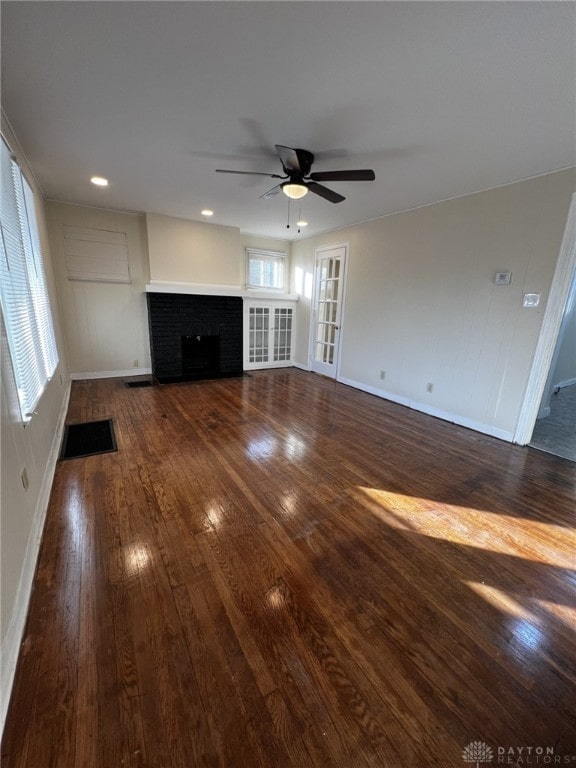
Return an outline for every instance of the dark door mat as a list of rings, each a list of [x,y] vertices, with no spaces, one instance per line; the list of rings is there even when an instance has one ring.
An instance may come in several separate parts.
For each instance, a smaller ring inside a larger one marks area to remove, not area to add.
[[[149,380],[145,380],[141,381],[137,381],[125,382],[126,386],[129,388],[136,388],[149,387],[153,386],[153,382]]]
[[[117,447],[112,419],[67,425],[65,430],[60,459],[68,459],[99,454],[116,451]]]

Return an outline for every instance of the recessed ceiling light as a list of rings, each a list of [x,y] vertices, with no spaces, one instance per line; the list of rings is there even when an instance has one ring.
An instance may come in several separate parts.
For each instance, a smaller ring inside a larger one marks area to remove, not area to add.
[[[104,187],[108,186],[109,183],[107,179],[103,177],[97,176],[93,176],[90,180],[94,185]]]
[[[213,216],[214,212],[213,210],[209,209],[203,209],[200,213],[204,216],[209,217]]]
[[[304,227],[308,225],[308,222],[304,220],[301,220],[297,221],[297,226],[302,227]]]

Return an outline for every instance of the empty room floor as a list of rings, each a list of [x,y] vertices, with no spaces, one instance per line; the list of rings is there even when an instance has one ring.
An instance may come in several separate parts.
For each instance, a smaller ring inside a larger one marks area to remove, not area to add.
[[[58,463],[2,750],[2,768],[220,767],[225,768],[434,768],[489,763],[525,766],[527,751],[563,764],[576,755],[576,575],[575,570],[576,464],[474,433],[301,370],[260,371],[243,378],[129,389],[120,378],[73,383],[67,423],[113,418],[118,451]]]

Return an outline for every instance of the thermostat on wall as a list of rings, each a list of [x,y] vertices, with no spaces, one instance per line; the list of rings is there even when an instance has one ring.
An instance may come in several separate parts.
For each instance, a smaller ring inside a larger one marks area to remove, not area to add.
[[[497,285],[507,285],[511,283],[511,272],[496,272],[495,274],[494,283]]]

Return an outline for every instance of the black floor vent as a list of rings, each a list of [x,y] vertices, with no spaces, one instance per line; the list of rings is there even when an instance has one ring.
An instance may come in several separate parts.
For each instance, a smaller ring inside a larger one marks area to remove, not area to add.
[[[153,382],[149,380],[145,380],[141,381],[136,381],[126,382],[126,386],[129,388],[136,388],[149,387],[153,386]]]
[[[117,447],[112,419],[67,425],[65,430],[60,459],[68,459],[93,455],[116,451]]]

